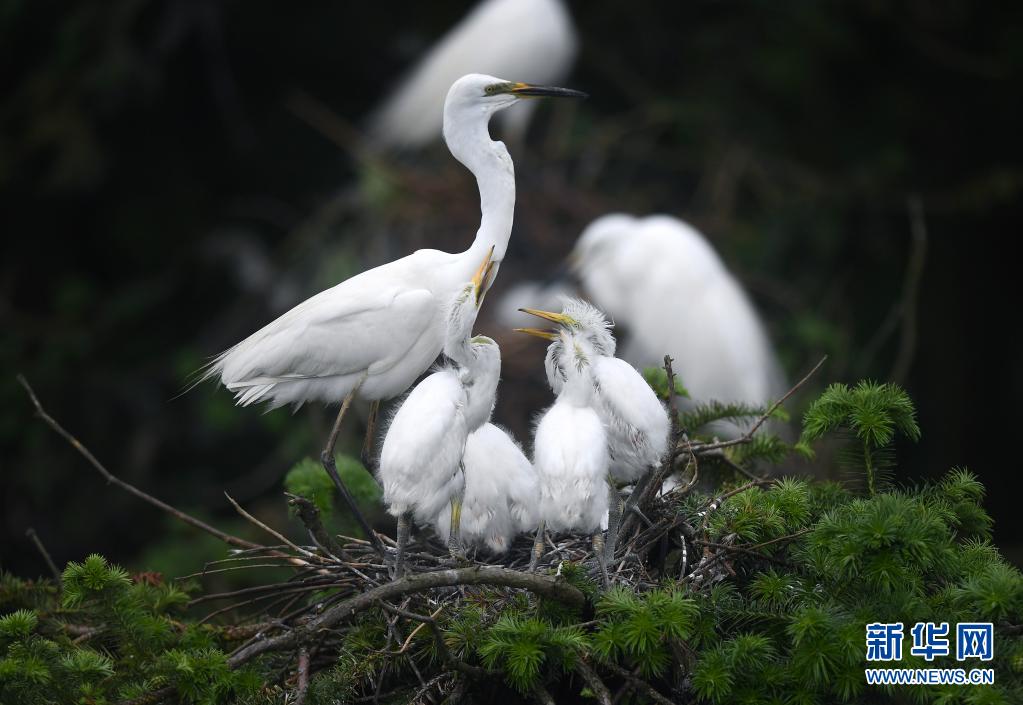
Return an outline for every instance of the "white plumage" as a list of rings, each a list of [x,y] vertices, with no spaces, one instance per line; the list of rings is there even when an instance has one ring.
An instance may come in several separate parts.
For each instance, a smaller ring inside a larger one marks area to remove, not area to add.
[[[593,407],[592,352],[587,343],[563,331],[561,335],[561,352],[565,377],[556,401],[543,415],[537,425],[534,442],[534,464],[540,484],[540,518],[551,528],[557,531],[598,532],[608,508],[607,478],[610,462],[605,428]]]
[[[458,77],[471,71],[497,75],[513,75],[534,83],[553,83],[567,75],[576,53],[577,40],[570,16],[560,0],[484,0],[442,38],[400,83],[371,118],[370,133],[379,143],[400,148],[417,148],[434,141],[440,136],[443,91]],[[512,136],[522,136],[534,106],[530,105],[503,116],[502,124]]]
[[[638,218],[623,214],[611,214],[597,219],[585,229],[576,244],[571,258],[584,290],[598,306],[631,332],[629,341],[622,351],[622,357],[637,366],[660,365],[665,353],[674,357],[674,368],[695,400],[737,401],[758,404],[766,403],[781,393],[785,382],[764,327],[745,293],[702,234],[677,218],[660,215]]]
[[[468,436],[463,457],[465,484],[461,518],[461,534],[463,542],[469,545],[485,545],[495,553],[503,553],[516,535],[536,528],[539,515],[539,487],[535,471],[520,447],[505,429],[491,423],[487,423]],[[447,540],[449,527],[448,512],[442,511],[436,517],[434,528],[442,540]]]
[[[400,405],[386,432],[381,450],[378,473],[383,489],[383,500],[391,514],[399,519],[399,533],[397,567],[400,572],[410,517],[414,516],[420,523],[430,522],[446,507],[451,506],[452,551],[460,550],[457,530],[461,497],[465,482],[461,462],[468,435],[488,420],[501,364],[496,344],[487,337],[468,338],[487,287],[487,271],[482,271],[451,298],[445,320],[444,352],[452,364],[438,369],[418,384]]]
[[[446,515],[450,501],[461,491],[464,481],[460,463],[469,431],[465,411],[467,401],[465,388],[459,378],[459,370],[453,367],[439,369],[420,382],[405,399],[391,421],[384,439],[380,457],[378,473],[383,489],[383,500],[390,514],[398,518],[411,511],[419,521],[436,516],[442,509]]]
[[[492,114],[517,102],[520,97],[540,95],[582,95],[575,92],[508,82],[491,76],[471,74],[454,81],[444,103],[444,135],[451,153],[475,175],[480,190],[482,219],[472,247],[458,254],[425,249],[359,274],[303,302],[216,358],[205,371],[201,379],[218,377],[242,405],[266,401],[273,407],[313,400],[336,402],[354,393],[366,400],[386,399],[402,393],[436,359],[444,343],[444,309],[453,294],[470,276],[488,251],[492,253],[496,271],[505,254],[511,230],[515,198],[514,169],[505,145],[490,139],[487,125]]]
[[[593,406],[605,427],[611,456],[611,473],[617,481],[634,482],[653,467],[658,466],[667,449],[670,421],[666,408],[639,372],[627,362],[615,357],[616,342],[610,330],[611,325],[600,310],[583,300],[566,298],[560,314],[534,309],[524,310],[555,322],[571,333],[574,339],[586,341],[592,351]],[[566,377],[566,358],[562,342],[559,337],[549,345],[545,366],[549,384],[557,393],[563,385]]]

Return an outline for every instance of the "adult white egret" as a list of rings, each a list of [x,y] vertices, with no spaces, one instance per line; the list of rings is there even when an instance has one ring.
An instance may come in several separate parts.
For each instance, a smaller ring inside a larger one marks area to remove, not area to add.
[[[423,523],[432,521],[441,510],[450,506],[450,525],[449,546],[453,555],[460,555],[459,526],[464,477],[461,463],[468,435],[487,422],[491,412],[500,365],[500,355],[496,344],[487,337],[469,339],[477,312],[487,288],[493,267],[488,258],[472,280],[457,291],[449,303],[445,325],[444,354],[452,361],[423,379],[402,402],[388,427],[381,450],[378,473],[383,489],[383,500],[391,514],[398,518],[396,576],[402,575],[404,552],[412,517]]]
[[[505,145],[490,138],[487,124],[493,114],[531,96],[581,97],[586,94],[566,89],[512,82],[481,74],[467,74],[453,83],[444,104],[444,136],[452,155],[475,175],[481,198],[481,225],[470,248],[458,254],[426,249],[361,273],[305,301],[215,358],[203,372],[199,381],[217,377],[234,394],[239,405],[266,401],[272,408],[290,403],[298,406],[307,401],[344,402],[321,460],[356,518],[380,550],[378,540],[361,515],[334,468],[333,447],[344,413],[355,396],[375,402],[401,394],[434,362],[443,347],[445,306],[487,254],[494,260],[493,275],[504,257],[511,231],[515,199],[514,166]]]
[[[534,464],[540,484],[540,521],[536,534],[531,570],[542,555],[545,527],[560,531],[578,531],[591,533],[594,551],[606,584],[608,580],[601,524],[608,511],[608,489],[607,482],[610,462],[606,430],[594,408],[592,366],[595,354],[589,342],[562,329],[559,333],[559,351],[564,379],[555,402],[542,416],[537,426],[534,439]]]
[[[677,218],[661,215],[638,218],[624,214],[609,214],[594,221],[581,234],[571,254],[572,265],[581,282],[582,288],[594,303],[631,332],[629,341],[622,351],[622,357],[637,366],[658,365],[666,353],[674,357],[674,365],[694,400],[714,400],[764,404],[782,392],[785,381],[761,321],[743,289],[702,234]]]
[[[607,432],[611,462],[607,553],[613,554],[622,508],[622,501],[616,487],[616,483],[633,483],[660,465],[668,447],[670,424],[668,412],[644,378],[627,362],[615,357],[616,342],[611,332],[611,325],[601,311],[588,302],[578,299],[566,299],[561,313],[523,308],[523,312],[554,322],[577,338],[587,341],[593,351],[592,362],[593,404]],[[555,333],[527,328],[519,330],[554,341],[549,347],[545,363],[549,384],[556,391],[564,384],[566,377],[565,365],[572,363],[563,352],[561,338]]]
[[[489,422],[468,435],[463,458],[465,485],[460,524],[461,538],[465,545],[485,545],[494,553],[504,553],[516,535],[536,528],[539,515],[539,486],[535,470],[521,448],[505,429]],[[445,541],[449,535],[449,524],[447,514],[441,511],[434,521],[435,532]]]
[[[577,41],[570,15],[560,0],[483,0],[439,41],[401,82],[370,118],[370,133],[380,144],[400,148],[418,148],[436,140],[441,133],[442,96],[447,87],[461,75],[473,71],[497,75],[512,75],[535,83],[554,83],[567,75],[576,53]],[[505,134],[510,137],[522,137],[534,106],[530,105],[501,116]]]

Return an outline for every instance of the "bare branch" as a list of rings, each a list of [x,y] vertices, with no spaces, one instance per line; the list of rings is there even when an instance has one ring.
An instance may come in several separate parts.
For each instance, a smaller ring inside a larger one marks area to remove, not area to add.
[[[350,598],[330,608],[306,624],[287,633],[252,643],[234,652],[228,660],[232,667],[238,667],[257,655],[270,651],[288,648],[312,638],[319,630],[329,629],[378,602],[410,593],[420,592],[440,587],[471,585],[489,585],[524,589],[565,603],[570,606],[581,607],[587,600],[581,591],[564,581],[502,568],[478,566],[468,568],[444,570],[418,574],[377,587]]]
[[[590,667],[582,657],[576,659],[574,666],[574,670],[580,675],[590,688],[600,705],[612,705],[612,697],[610,691],[600,678],[598,674]]]
[[[45,546],[42,542],[34,528],[29,527],[26,532],[26,536],[32,541],[43,558],[53,577],[58,587],[62,587],[62,575]]]
[[[231,545],[247,549],[262,548],[259,544],[254,543],[226,533],[150,495],[112,474],[78,439],[65,429],[44,410],[35,393],[24,376],[18,375],[17,380],[26,390],[36,410],[36,415],[73,446],[106,481],[117,486],[140,499],[186,523],[210,534]]]

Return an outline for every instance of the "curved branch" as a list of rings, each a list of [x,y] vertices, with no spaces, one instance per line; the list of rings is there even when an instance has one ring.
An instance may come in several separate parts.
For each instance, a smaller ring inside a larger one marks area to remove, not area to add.
[[[410,593],[426,591],[434,588],[467,585],[487,585],[526,589],[539,595],[557,600],[570,606],[582,607],[587,599],[580,590],[564,581],[497,567],[476,566],[467,568],[443,570],[419,574],[379,586],[341,602],[301,627],[277,636],[254,642],[234,652],[229,659],[231,667],[238,667],[257,655],[270,651],[285,649],[297,645],[307,638],[312,638],[319,630],[328,629],[370,607],[378,600],[387,600]]]

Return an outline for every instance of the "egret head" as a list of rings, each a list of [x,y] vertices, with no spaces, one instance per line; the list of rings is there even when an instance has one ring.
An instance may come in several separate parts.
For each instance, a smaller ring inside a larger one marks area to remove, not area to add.
[[[461,112],[475,112],[488,116],[523,99],[539,97],[561,97],[586,98],[586,93],[570,89],[548,86],[542,86],[519,82],[515,82],[483,74],[468,74],[455,81],[449,90],[445,103],[445,117],[450,111]]]
[[[558,324],[561,329],[580,337],[588,343],[596,354],[611,356],[615,354],[616,342],[610,330],[612,325],[600,310],[591,304],[580,299],[566,298],[562,312],[558,313],[526,308],[519,310]],[[516,329],[552,341],[557,334],[553,332],[546,332],[539,329]]]
[[[485,336],[475,336],[469,340],[469,353],[465,364],[461,366],[461,378],[467,389],[466,419],[470,430],[474,430],[489,420],[496,402],[496,395],[501,369],[501,358],[499,346],[493,339]]]

